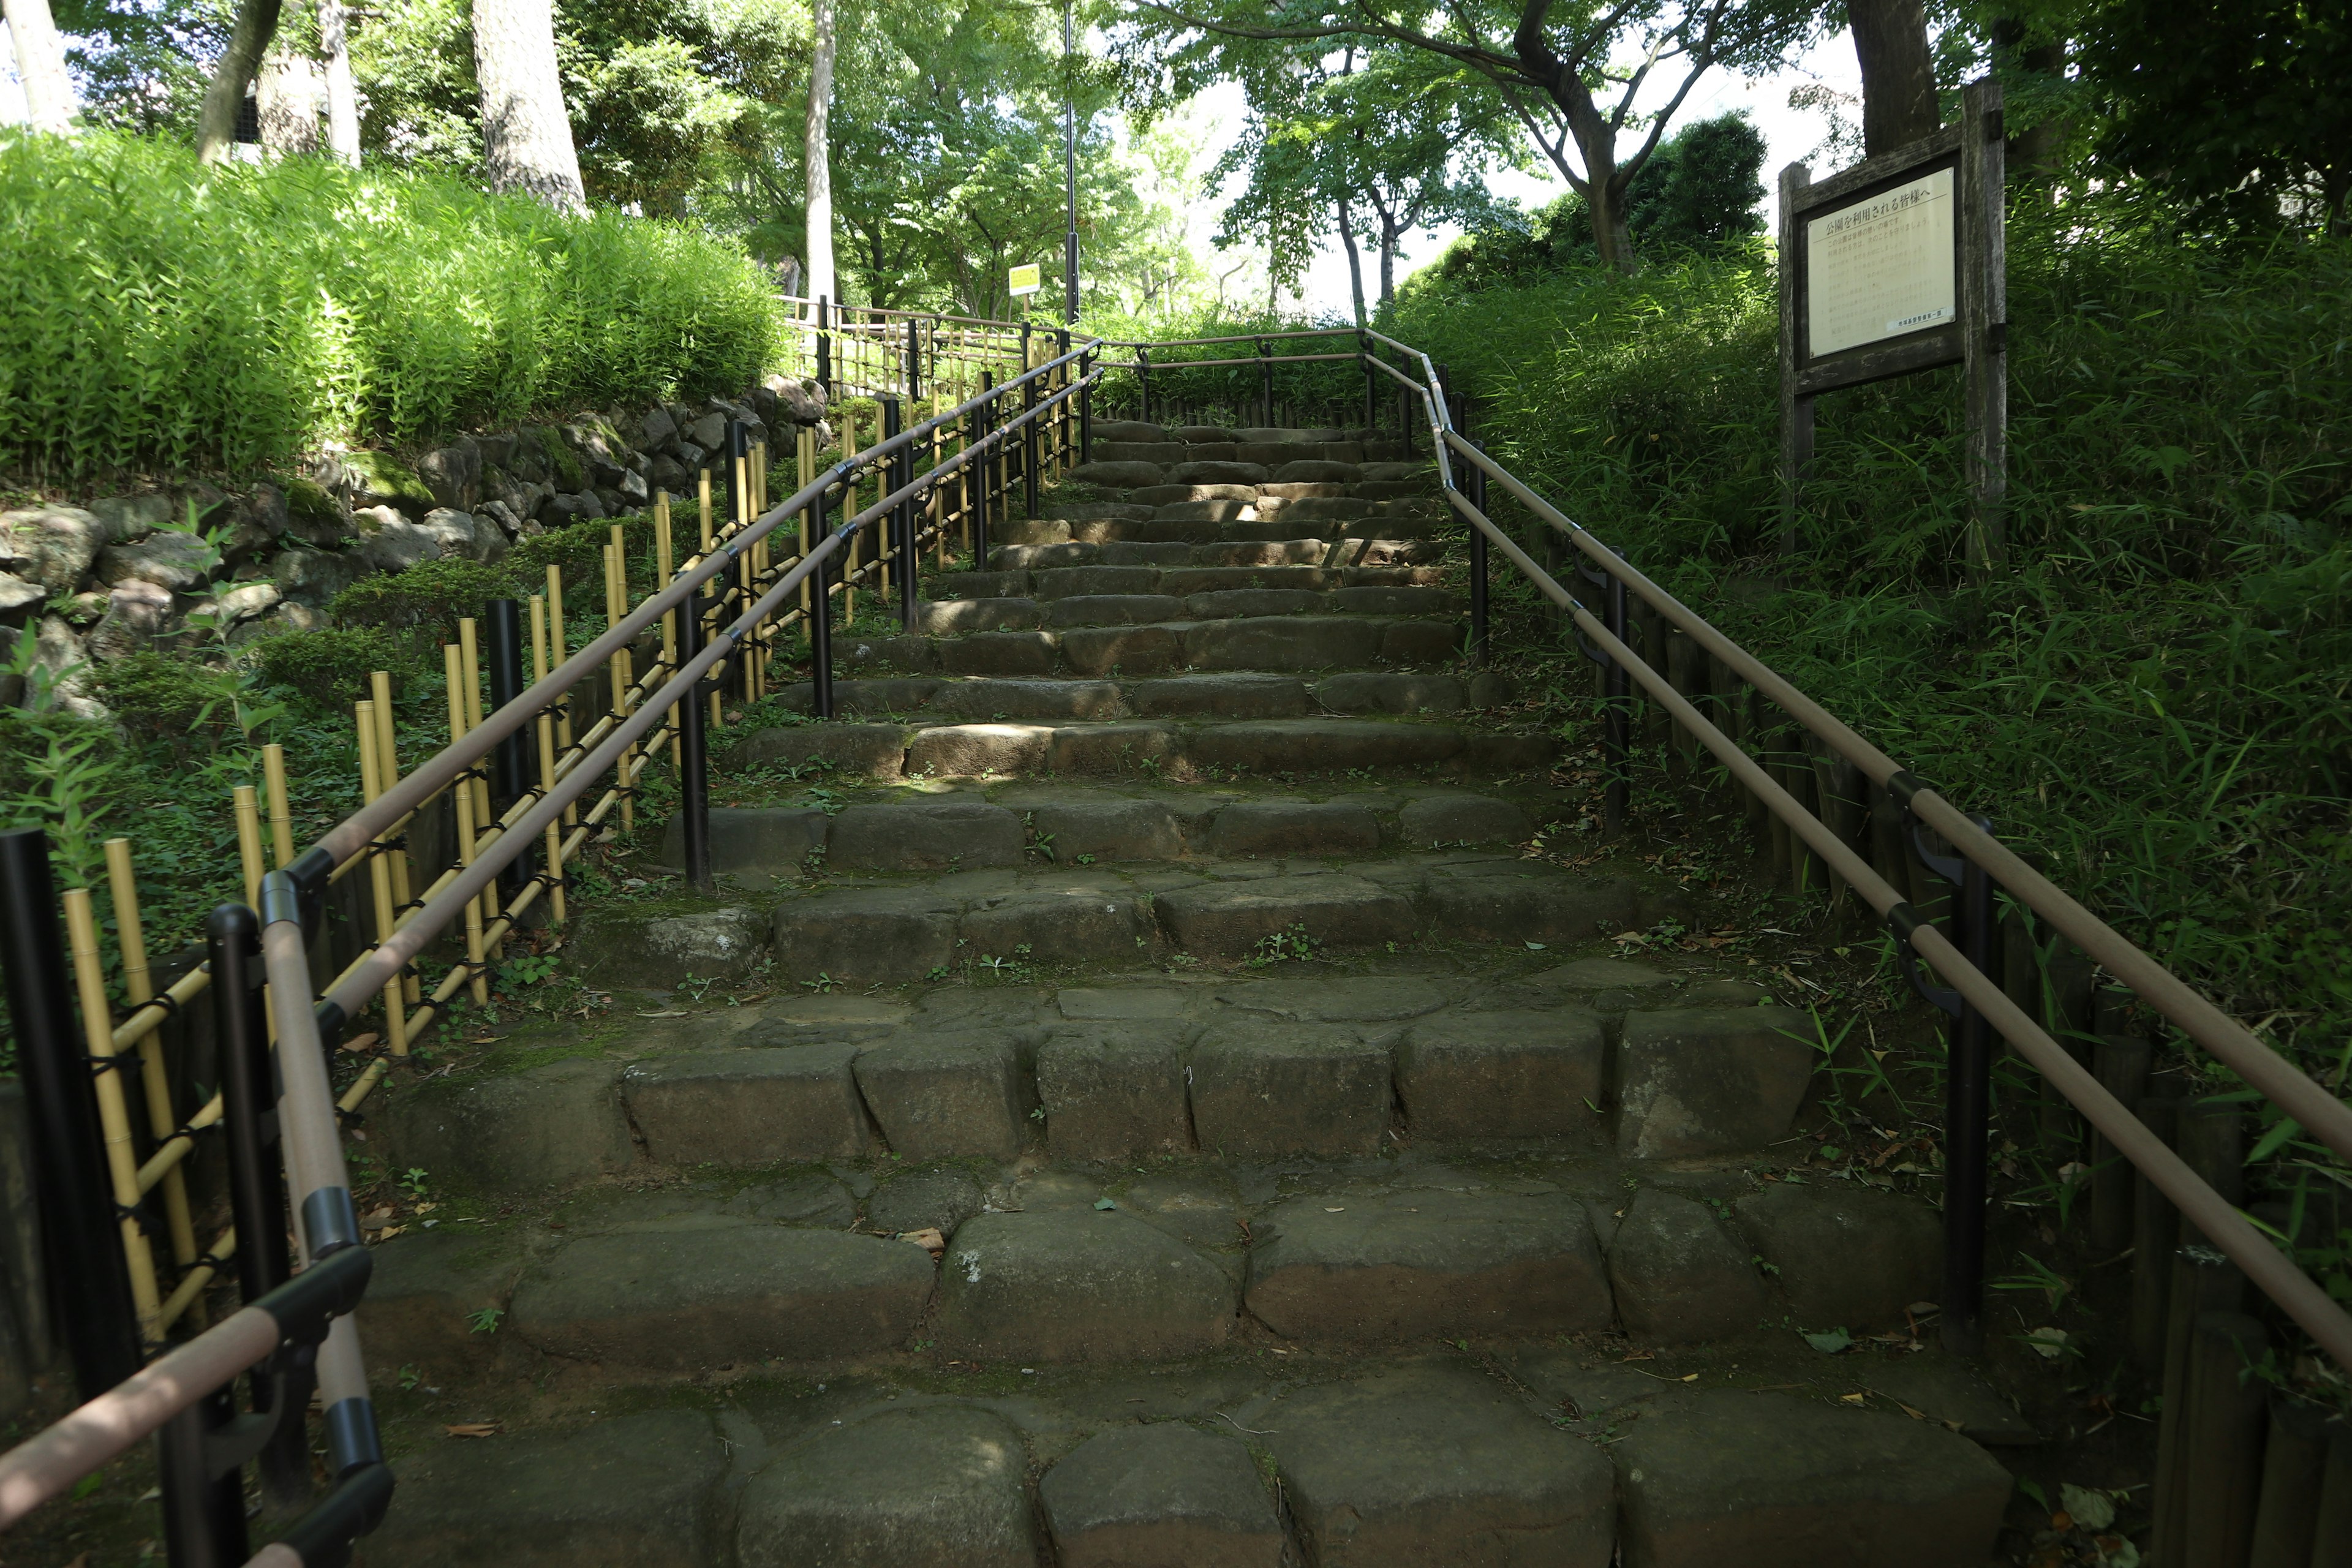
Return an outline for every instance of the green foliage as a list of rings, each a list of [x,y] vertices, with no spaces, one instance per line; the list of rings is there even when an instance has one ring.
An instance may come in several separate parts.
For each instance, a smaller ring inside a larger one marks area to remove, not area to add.
[[[291,692],[301,702],[314,709],[335,711],[367,690],[372,670],[401,670],[406,662],[404,645],[374,627],[325,626],[264,637],[251,646],[249,656],[264,681]]]
[[[1906,765],[1993,820],[2001,837],[2112,922],[2332,1084],[2343,1082],[2352,973],[2352,719],[2345,672],[2352,668],[2352,343],[2333,324],[2352,288],[2352,244],[2333,240],[2218,247],[2155,221],[2145,202],[2017,200],[2010,226],[2011,475],[2008,570],[1982,586],[1967,578],[1958,377],[1948,371],[1824,396],[1795,559],[1777,559],[1776,283],[1763,260],[1739,253],[1624,279],[1587,272],[1469,297],[1435,288],[1407,298],[1394,330],[1454,366],[1493,446],[1517,474]],[[1520,636],[1549,637],[1530,602]]]
[[[600,405],[741,387],[768,363],[779,326],[766,281],[747,258],[696,231],[609,213],[567,217],[530,200],[488,196],[446,178],[300,159],[202,169],[183,147],[101,132],[68,141],[0,131],[0,465],[83,474],[132,466],[240,469],[289,459],[328,437],[408,440],[552,407]]]
[[[1661,145],[1628,184],[1627,205],[1630,230],[1645,255],[1660,258],[1737,246],[1763,229],[1761,173],[1766,149],[1761,135],[1745,115],[1737,112],[1693,123]],[[1511,212],[1455,239],[1433,269],[1417,275],[1406,287],[1439,285],[1463,290],[1529,284],[1549,274],[1599,266],[1588,202],[1571,190],[1532,214]]]

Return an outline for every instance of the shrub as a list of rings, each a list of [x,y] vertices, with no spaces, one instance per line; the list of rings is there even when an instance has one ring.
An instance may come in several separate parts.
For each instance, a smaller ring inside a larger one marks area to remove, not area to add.
[[[262,637],[251,645],[248,656],[265,681],[286,689],[310,708],[334,711],[370,694],[370,673],[380,668],[400,673],[414,661],[404,643],[373,627],[337,626],[283,632]]]
[[[696,229],[606,213],[566,216],[528,199],[488,195],[449,177],[305,158],[200,167],[185,146],[98,131],[69,140],[0,128],[0,466],[80,475],[136,466],[237,470],[288,459],[330,437],[397,444],[549,408],[580,408],[740,389],[772,356],[781,321],[763,276],[743,254]]]

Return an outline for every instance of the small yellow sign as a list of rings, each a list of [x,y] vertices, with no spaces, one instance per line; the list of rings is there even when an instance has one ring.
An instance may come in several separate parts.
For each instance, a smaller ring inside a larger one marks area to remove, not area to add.
[[[1010,292],[1016,297],[1024,297],[1035,294],[1042,289],[1042,268],[1036,263],[1011,268],[1008,274]]]

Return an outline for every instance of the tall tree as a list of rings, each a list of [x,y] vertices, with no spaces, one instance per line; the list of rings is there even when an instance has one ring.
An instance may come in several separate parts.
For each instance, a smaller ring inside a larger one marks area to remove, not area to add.
[[[584,211],[585,196],[558,70],[550,0],[473,0],[474,49],[487,169],[494,190],[528,194],[561,210]]]
[[[1847,0],[1846,5],[1864,87],[1864,134],[1865,156],[1876,156],[1933,133],[1940,124],[1936,79],[1923,0]]]
[[[75,107],[74,90],[67,73],[64,50],[47,0],[0,0],[0,16],[5,16],[15,47],[18,77],[26,97],[28,122],[37,130],[60,133],[70,132]]]
[[[803,147],[803,180],[806,219],[805,264],[807,297],[839,297],[834,243],[834,218],[830,147],[830,121],[837,47],[832,0],[813,0],[813,45]]]
[[[328,143],[335,157],[355,167],[361,160],[360,127],[356,91],[348,47],[348,15],[342,0],[320,0],[318,14],[320,45],[328,104]]]
[[[315,154],[321,149],[317,108],[317,66],[308,56],[299,53],[283,36],[265,56],[256,86],[257,129],[262,148],[273,156]]]
[[[1701,77],[1718,67],[1760,73],[1781,62],[1819,30],[1817,0],[1460,0],[1439,10],[1420,0],[1303,0],[1269,15],[1262,0],[1141,0],[1140,24],[1128,51],[1181,89],[1219,75],[1231,40],[1378,40],[1422,50],[1474,70],[1495,85],[1541,153],[1587,202],[1598,253],[1613,268],[1631,269],[1636,258],[1623,209],[1625,188],[1654,150]],[[1620,156],[1619,140],[1629,133],[1637,139],[1630,154]],[[1653,104],[1643,95],[1654,85],[1664,96]]]
[[[239,0],[228,46],[216,64],[198,116],[197,150],[201,163],[223,161],[232,155],[236,124],[247,92],[254,85],[262,59],[276,34],[281,11],[281,0]]]

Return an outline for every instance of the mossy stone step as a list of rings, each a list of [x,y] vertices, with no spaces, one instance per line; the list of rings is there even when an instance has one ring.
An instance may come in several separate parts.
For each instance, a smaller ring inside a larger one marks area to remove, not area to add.
[[[1324,567],[1318,563],[1223,566],[1180,564],[1080,564],[948,573],[932,579],[929,587],[939,601],[1025,597],[1048,602],[1070,596],[1103,593],[1160,593],[1179,595],[1251,589],[1286,589],[1321,593],[1345,588],[1439,586],[1443,573],[1431,566]]]
[[[952,636],[971,632],[1023,628],[1147,625],[1156,623],[1299,616],[1362,615],[1399,617],[1458,616],[1464,607],[1457,595],[1439,587],[1372,584],[1323,588],[1253,586],[1193,592],[1181,596],[1158,590],[1156,579],[1165,574],[1140,568],[1080,568],[1137,582],[1132,589],[1104,584],[1101,590],[1041,599],[1019,596],[964,597],[919,603],[913,630],[924,636]]]
[[[1464,632],[1457,620],[1378,615],[1291,615],[1189,620],[1158,601],[1124,606],[1144,619],[1093,625],[989,629],[986,616],[950,636],[893,633],[838,638],[835,650],[836,677],[891,671],[913,675],[1011,677],[1151,677],[1177,671],[1307,671],[1377,666],[1445,666],[1458,658]],[[1024,601],[962,602],[1003,605]]]

